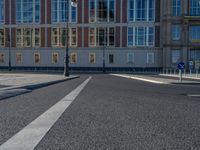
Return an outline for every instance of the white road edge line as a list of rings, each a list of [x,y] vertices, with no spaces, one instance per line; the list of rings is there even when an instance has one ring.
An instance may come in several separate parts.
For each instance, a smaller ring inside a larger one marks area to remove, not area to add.
[[[200,94],[189,94],[186,96],[191,97],[200,97]]]
[[[45,112],[20,131],[12,137],[7,141],[0,146],[0,150],[33,150],[38,144],[46,134],[60,117],[73,101],[85,87],[91,79],[93,77],[90,77],[86,80],[80,85],[66,96],[61,100]]]
[[[110,75],[121,77],[132,79],[137,80],[148,82],[158,84],[167,84],[167,83],[153,80],[142,78],[136,77],[125,75],[116,74],[112,74]]]

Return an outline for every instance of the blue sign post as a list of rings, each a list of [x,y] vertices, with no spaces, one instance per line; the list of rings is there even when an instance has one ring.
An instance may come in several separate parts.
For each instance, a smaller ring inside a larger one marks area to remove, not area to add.
[[[179,73],[180,77],[179,79],[182,83],[182,72],[185,68],[185,63],[181,62],[178,64]]]

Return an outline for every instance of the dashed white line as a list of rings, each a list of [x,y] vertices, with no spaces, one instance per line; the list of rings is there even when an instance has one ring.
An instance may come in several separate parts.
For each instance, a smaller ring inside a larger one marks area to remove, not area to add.
[[[72,102],[79,94],[81,92],[91,79],[93,77],[90,77],[86,80],[74,90],[61,100],[45,112],[28,125],[11,138],[6,142],[0,146],[0,150],[33,150],[38,144],[42,139],[55,123],[64,112],[69,106]]]

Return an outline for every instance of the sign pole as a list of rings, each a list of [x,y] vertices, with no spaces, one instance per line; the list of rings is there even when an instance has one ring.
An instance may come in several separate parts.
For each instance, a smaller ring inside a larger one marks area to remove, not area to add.
[[[182,70],[179,70],[179,81],[182,82]]]

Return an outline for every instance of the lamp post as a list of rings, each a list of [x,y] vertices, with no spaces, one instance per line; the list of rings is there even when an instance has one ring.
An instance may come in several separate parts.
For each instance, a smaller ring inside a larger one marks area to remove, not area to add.
[[[106,42],[106,38],[105,33],[106,35],[106,29],[104,29],[104,35],[103,48],[103,70],[102,68],[104,74],[106,72],[105,65],[105,48],[107,43]]]
[[[9,64],[8,69],[10,71],[12,71],[11,60],[11,46],[10,33],[7,38],[7,44],[9,44],[9,63],[8,66]]]
[[[69,53],[68,55],[69,51],[69,11],[68,12],[67,10],[66,19],[66,42],[65,57],[65,63],[64,72],[64,76],[67,77],[69,76]],[[70,10],[69,9],[69,5],[73,7],[77,7],[77,0],[67,0],[68,2],[68,6],[67,4],[68,8],[66,9]],[[72,3],[69,3],[70,2]]]

